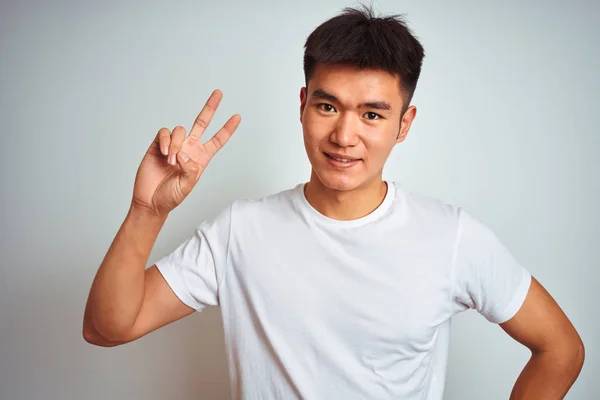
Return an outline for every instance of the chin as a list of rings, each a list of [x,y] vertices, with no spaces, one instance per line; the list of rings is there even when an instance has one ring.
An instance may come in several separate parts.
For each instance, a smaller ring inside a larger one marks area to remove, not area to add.
[[[329,189],[343,192],[353,190],[359,187],[363,184],[365,179],[361,174],[355,173],[354,174],[342,173],[331,171],[319,171],[313,170],[314,175],[323,185]]]

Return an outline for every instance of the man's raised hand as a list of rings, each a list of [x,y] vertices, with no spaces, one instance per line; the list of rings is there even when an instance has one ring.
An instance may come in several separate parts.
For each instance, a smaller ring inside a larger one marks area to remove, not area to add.
[[[165,128],[160,129],[145,155],[139,167],[135,181],[132,206],[137,211],[147,212],[157,216],[165,216],[182,202],[192,190],[210,161],[220,149],[224,146],[240,124],[241,118],[238,114],[232,116],[218,132],[207,142],[203,144],[201,138],[219,105],[223,95],[220,90],[215,90],[211,95],[197,117],[188,136],[182,126],[175,127],[172,132]]]

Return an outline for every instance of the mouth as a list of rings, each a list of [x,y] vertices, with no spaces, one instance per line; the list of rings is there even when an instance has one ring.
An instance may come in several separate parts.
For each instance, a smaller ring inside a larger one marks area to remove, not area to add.
[[[345,167],[354,165],[361,161],[361,159],[352,157],[350,156],[332,153],[328,153],[324,152],[325,155],[330,163],[336,166],[340,166]]]

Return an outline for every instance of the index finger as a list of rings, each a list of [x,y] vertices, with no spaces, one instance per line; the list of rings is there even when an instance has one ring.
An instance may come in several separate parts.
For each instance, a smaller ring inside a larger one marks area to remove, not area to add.
[[[199,139],[202,135],[210,123],[215,112],[219,105],[223,95],[219,89],[214,90],[195,120],[188,137]]]

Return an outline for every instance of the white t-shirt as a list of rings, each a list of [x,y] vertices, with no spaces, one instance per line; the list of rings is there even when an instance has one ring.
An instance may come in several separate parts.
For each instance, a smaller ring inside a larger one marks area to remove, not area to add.
[[[224,209],[212,220],[201,223],[190,238],[156,264],[175,294],[187,305],[199,311],[208,305],[221,306],[232,394],[235,399],[344,399],[402,399],[437,400],[442,398],[448,349],[450,318],[469,308],[475,309],[493,323],[501,323],[511,318],[524,302],[532,277],[509,253],[492,231],[461,208],[409,190],[388,181],[388,190],[382,204],[367,216],[351,221],[338,221],[324,216],[310,205],[304,195],[304,184],[257,200],[239,200]]]

